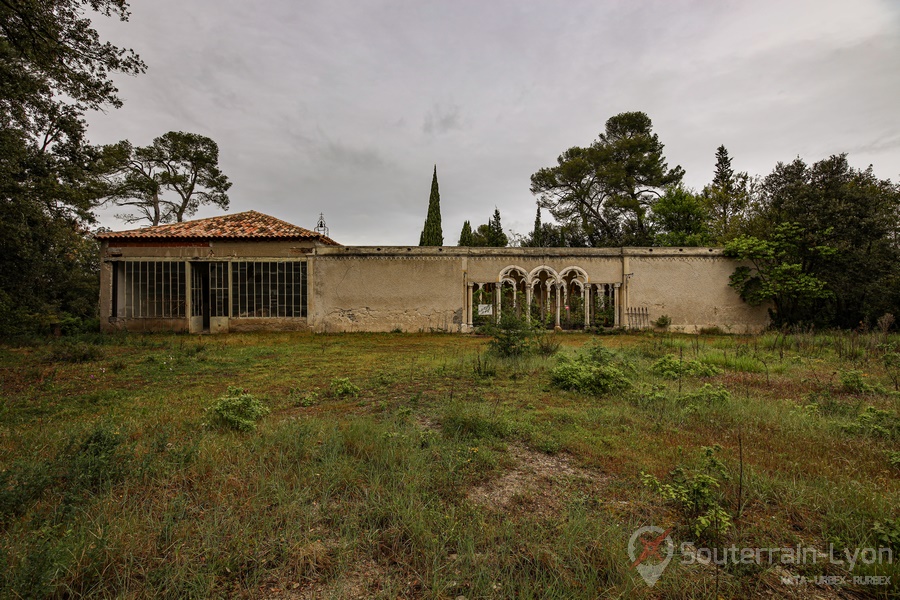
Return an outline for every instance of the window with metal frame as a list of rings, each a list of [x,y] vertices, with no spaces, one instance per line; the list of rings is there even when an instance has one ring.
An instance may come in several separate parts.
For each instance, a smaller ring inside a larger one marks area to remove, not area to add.
[[[185,264],[181,262],[159,261],[123,261],[124,309],[125,318],[181,318],[185,317],[186,289]]]
[[[302,318],[307,316],[307,263],[302,262],[235,261],[231,263],[232,277],[232,317],[273,317]]]

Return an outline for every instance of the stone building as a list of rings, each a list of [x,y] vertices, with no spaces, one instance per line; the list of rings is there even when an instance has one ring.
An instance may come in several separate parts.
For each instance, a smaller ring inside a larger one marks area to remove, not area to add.
[[[101,320],[104,330],[168,330],[211,333],[256,330],[309,330],[319,332],[372,331],[437,331],[466,332],[508,310],[563,330],[590,327],[648,328],[663,315],[670,318],[672,330],[691,332],[710,326],[737,333],[758,331],[767,325],[767,310],[746,305],[727,284],[736,264],[715,248],[507,248],[343,246],[326,236],[253,211],[101,235]]]

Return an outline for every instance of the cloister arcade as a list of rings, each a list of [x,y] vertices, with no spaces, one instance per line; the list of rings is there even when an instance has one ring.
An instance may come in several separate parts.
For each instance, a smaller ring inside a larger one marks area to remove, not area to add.
[[[496,281],[469,282],[467,287],[468,327],[486,324],[492,320],[498,320],[503,312],[511,310],[530,321],[544,324],[548,328],[573,329],[595,327],[620,327],[619,303],[621,283],[602,283],[592,282],[584,270],[576,266],[567,267],[558,272],[545,264],[529,271],[517,266],[507,266],[499,272]]]

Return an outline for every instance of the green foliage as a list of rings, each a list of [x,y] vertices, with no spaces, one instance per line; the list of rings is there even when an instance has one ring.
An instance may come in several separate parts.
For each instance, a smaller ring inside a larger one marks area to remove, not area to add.
[[[318,404],[319,396],[317,392],[304,392],[298,389],[292,389],[288,395],[296,406],[305,407],[310,407]]]
[[[722,483],[730,478],[724,465],[716,456],[722,449],[718,446],[701,448],[702,455],[699,468],[690,468],[684,465],[679,465],[670,472],[668,481],[664,483],[651,474],[645,473],[641,474],[644,485],[660,495],[664,500],[673,504],[680,510],[687,520],[687,524],[692,533],[700,539],[714,539],[722,532],[728,531],[733,525],[729,514],[723,505]]]
[[[668,379],[678,379],[682,377],[711,377],[720,374],[721,370],[714,366],[695,360],[679,360],[674,354],[667,354],[655,362],[650,367],[651,372],[661,377]]]
[[[64,453],[67,457],[68,466],[66,475],[70,488],[96,491],[122,479],[127,474],[130,456],[120,450],[124,439],[119,431],[108,426],[102,425],[88,433],[82,441],[73,441]]]
[[[531,192],[538,196],[539,206],[548,209],[560,224],[577,224],[585,233],[591,246],[649,245],[652,240],[647,214],[656,200],[659,190],[680,182],[684,174],[681,168],[668,169],[663,153],[663,145],[652,131],[652,122],[644,112],[624,112],[607,119],[604,132],[589,147],[572,147],[560,155],[555,166],[542,169],[531,176]]]
[[[32,502],[40,498],[53,480],[51,469],[48,463],[41,461],[20,461],[13,462],[8,468],[0,470],[0,524],[4,523],[10,518],[24,513]]]
[[[895,345],[890,345],[887,350],[882,354],[882,363],[886,373],[893,384],[895,389],[896,390],[900,391],[900,352],[898,352]]]
[[[360,392],[360,388],[352,383],[350,379],[346,377],[340,378],[333,378],[330,383],[330,392],[335,397],[357,397]]]
[[[839,371],[839,380],[844,391],[857,394],[868,393],[875,391],[874,387],[865,381],[866,374],[861,371],[853,369]]]
[[[848,428],[850,432],[871,437],[888,439],[892,440],[896,439],[900,439],[900,418],[894,413],[890,411],[878,409],[871,405],[859,414],[855,423],[851,424]]]
[[[625,389],[631,386],[631,382],[626,376],[618,357],[598,344],[594,344],[574,356],[562,355],[558,357],[556,365],[551,371],[551,381],[557,387],[568,390],[600,395]]]
[[[891,548],[893,552],[900,552],[900,519],[885,519],[887,520],[874,522],[872,529],[880,548]]]
[[[507,236],[504,232],[502,227],[500,213],[496,207],[494,212],[487,224],[480,225],[473,234],[471,246],[480,247],[506,247],[509,241]]]
[[[710,241],[708,228],[709,214],[698,196],[680,185],[669,187],[653,206],[653,222],[656,232],[654,241],[656,246],[696,246],[707,245]]]
[[[781,266],[787,273],[772,273],[798,288],[774,289],[779,294],[778,321],[789,323],[806,322],[854,329],[862,322],[870,324],[886,312],[896,313],[900,302],[900,247],[897,242],[900,225],[900,187],[888,180],[879,180],[870,168],[861,170],[850,167],[846,154],[832,156],[810,165],[799,159],[778,165],[764,180],[754,199],[746,233],[757,239],[772,242],[780,253],[773,264]],[[785,224],[791,224],[792,230],[779,241],[778,236]]]
[[[76,0],[3,3],[0,9],[0,81],[3,85],[0,106],[0,295],[0,336],[46,332],[68,315],[80,319],[95,318],[99,279],[98,251],[89,230],[94,221],[92,210],[97,195],[98,152],[87,143],[84,111],[122,105],[110,75],[115,73],[138,74],[146,68],[137,55],[104,42],[85,13],[93,9],[97,16],[128,18],[128,4],[122,0],[105,0],[87,3]]]
[[[512,311],[502,311],[499,322],[496,326],[488,327],[487,331],[493,336],[489,344],[490,351],[496,355],[505,358],[523,356],[533,353],[535,349],[534,341],[537,332],[536,328],[523,317],[516,314]]]
[[[96,345],[82,342],[76,342],[67,340],[48,345],[44,354],[44,361],[52,363],[75,363],[90,362],[98,360],[103,357],[103,353],[102,348]]]
[[[467,219],[463,224],[458,243],[457,245],[461,247],[470,247],[474,245],[474,239],[472,230],[470,222]]]
[[[661,329],[667,329],[671,324],[671,318],[667,315],[662,315],[652,323],[657,327]]]
[[[435,164],[427,214],[419,244],[421,246],[443,246],[443,238],[441,222],[440,198],[438,182]]]
[[[887,454],[887,459],[890,466],[896,469],[900,470],[900,451],[889,451]]]
[[[269,408],[263,405],[261,401],[240,388],[229,386],[226,393],[215,402],[208,410],[211,425],[222,428],[226,428],[246,432],[254,431],[259,420],[270,412]]]
[[[752,266],[739,266],[730,277],[730,284],[749,305],[756,306],[771,302],[775,305],[774,314],[776,322],[792,322],[802,315],[802,311],[816,301],[830,298],[834,295],[825,282],[810,273],[798,256],[798,250],[802,240],[802,229],[798,223],[780,223],[767,241],[750,236],[741,236],[729,242],[725,248],[726,256],[751,263]],[[806,249],[806,252],[820,258],[832,255],[836,252],[832,246],[823,245]]]
[[[212,205],[228,211],[230,201],[226,193],[232,184],[218,166],[219,148],[215,141],[202,135],[177,131],[171,131],[154,139],[150,146],[134,148],[127,140],[103,148],[103,166],[105,173],[103,192],[107,202],[132,212],[117,216],[128,223],[144,221],[151,225],[181,221],[195,214],[201,205]]]
[[[717,243],[724,244],[740,234],[756,183],[747,173],[735,173],[731,165],[732,160],[723,144],[717,149],[715,171],[712,183],[703,189],[700,199],[709,215],[708,230],[712,239]]]
[[[727,403],[731,398],[730,392],[721,385],[716,386],[706,383],[699,390],[685,394],[681,397],[681,401],[686,404],[696,406],[702,403],[709,406],[716,405],[721,405]]]

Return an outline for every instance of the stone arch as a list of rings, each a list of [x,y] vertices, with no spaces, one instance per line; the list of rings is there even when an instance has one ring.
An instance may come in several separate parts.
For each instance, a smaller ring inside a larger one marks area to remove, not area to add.
[[[588,313],[589,309],[588,300],[590,293],[588,289],[590,285],[588,275],[582,268],[575,266],[569,266],[560,271],[559,276],[560,282],[559,287],[562,293],[560,314],[558,325],[565,329],[579,329],[588,326]]]
[[[527,281],[529,276],[525,269],[514,265],[510,265],[501,270],[498,276],[498,281],[501,282],[506,279]]]
[[[574,274],[574,278],[580,281],[581,284],[589,283],[589,278],[586,272],[582,268],[575,266],[570,266],[560,271],[559,276],[560,280],[565,280],[570,277],[570,275]]]
[[[542,273],[546,274],[552,279],[553,283],[560,283],[560,277],[556,270],[546,265],[542,265],[532,270],[528,275],[527,279],[529,284],[533,284]]]

